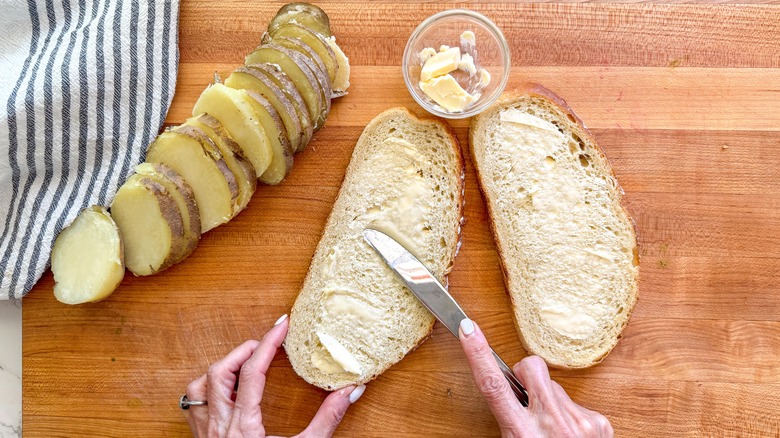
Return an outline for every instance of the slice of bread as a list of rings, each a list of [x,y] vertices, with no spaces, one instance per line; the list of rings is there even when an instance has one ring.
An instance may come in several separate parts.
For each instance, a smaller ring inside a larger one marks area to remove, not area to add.
[[[457,141],[447,125],[439,121],[418,119],[403,107],[383,112],[370,122],[357,142],[341,188],[315,253],[302,288],[292,309],[285,348],[295,371],[309,383],[330,390],[369,381],[400,360],[430,335],[435,319],[365,242],[361,233],[365,228],[375,228],[390,234],[417,255],[444,285],[459,245],[463,200],[463,162]]]
[[[637,239],[634,222],[621,204],[623,193],[605,156],[590,133],[563,100],[539,85],[531,84],[507,95],[472,121],[470,131],[471,152],[487,204],[507,288],[513,306],[516,325],[527,353],[539,355],[551,366],[562,368],[585,368],[601,362],[615,346],[637,300],[639,265]]]

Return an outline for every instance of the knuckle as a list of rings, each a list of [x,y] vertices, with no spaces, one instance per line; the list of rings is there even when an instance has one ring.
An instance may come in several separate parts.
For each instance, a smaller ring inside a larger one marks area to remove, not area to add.
[[[210,365],[207,371],[207,380],[211,382],[212,381],[220,375],[222,369],[222,365],[220,361],[219,361]]]
[[[482,373],[480,376],[478,384],[480,392],[487,401],[494,401],[500,399],[505,392],[509,389],[508,384],[502,374],[490,370]]]
[[[186,393],[188,397],[189,398],[193,397],[198,391],[200,389],[199,386],[196,381],[191,381],[193,382],[189,383],[186,389]]]
[[[470,346],[471,353],[475,356],[481,356],[489,353],[489,348],[487,343],[485,342],[479,342]]]
[[[590,437],[597,436],[597,429],[594,423],[589,420],[580,422],[580,430],[583,436]]]
[[[256,348],[259,344],[260,343],[259,341],[254,339],[251,339],[244,342],[244,345],[254,348]]]
[[[249,360],[241,367],[240,372],[241,377],[250,377],[254,376],[258,374],[259,369],[257,365],[254,360]]]
[[[613,435],[613,429],[608,419],[600,414],[595,417],[595,421],[597,428],[602,435],[609,437]]]
[[[333,410],[327,413],[326,420],[330,426],[334,426],[334,427],[340,424],[345,414],[346,413],[340,410]]]
[[[526,367],[530,369],[535,369],[546,368],[546,363],[539,356],[533,355],[534,356],[529,356],[522,359],[520,363]]]

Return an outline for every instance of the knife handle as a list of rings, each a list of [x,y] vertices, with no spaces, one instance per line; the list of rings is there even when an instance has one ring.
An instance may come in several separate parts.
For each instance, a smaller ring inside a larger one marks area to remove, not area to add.
[[[502,373],[509,383],[510,387],[522,406],[527,407],[529,402],[527,392],[521,383],[517,378],[513,372],[503,360],[498,355],[491,347],[491,352],[493,355],[500,368]]]

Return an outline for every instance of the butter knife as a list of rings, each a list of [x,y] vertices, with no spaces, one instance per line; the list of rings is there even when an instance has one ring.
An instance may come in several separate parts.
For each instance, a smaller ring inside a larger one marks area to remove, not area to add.
[[[460,322],[467,317],[461,308],[448,292],[428,269],[413,255],[399,243],[387,235],[379,231],[371,229],[365,229],[362,234],[367,243],[377,252],[384,261],[398,276],[422,303],[454,336],[458,337]],[[514,394],[523,406],[528,407],[528,396],[525,389],[505,362],[491,348],[491,352]]]

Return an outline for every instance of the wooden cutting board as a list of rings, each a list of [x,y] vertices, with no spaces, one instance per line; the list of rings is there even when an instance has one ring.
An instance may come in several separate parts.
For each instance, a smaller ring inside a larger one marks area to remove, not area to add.
[[[503,29],[513,49],[510,87],[536,80],[565,98],[588,125],[606,152],[626,193],[625,200],[638,226],[642,261],[639,303],[619,345],[603,363],[589,370],[551,372],[576,402],[607,415],[619,436],[780,436],[780,165],[780,9],[770,6],[542,4],[472,4],[468,7],[486,14]],[[24,431],[27,436],[181,436],[189,432],[176,403],[189,381],[204,373],[208,365],[248,338],[258,338],[292,306],[363,125],[384,109],[401,105],[422,113],[405,90],[399,65],[407,37],[423,18],[452,5],[429,3],[392,5],[364,2],[323,4],[339,42],[352,61],[352,85],[348,96],[336,101],[326,127],[316,134],[308,150],[296,156],[293,172],[279,187],[259,187],[249,208],[231,222],[208,233],[188,261],[147,279],[128,275],[116,293],[101,303],[71,307],[57,303],[52,294],[52,276],[47,273],[24,301]],[[497,425],[476,390],[457,340],[438,325],[431,339],[369,385],[364,397],[351,408],[337,434],[344,436],[497,436]],[[181,60],[177,91],[166,123],[181,123],[214,72],[230,72],[256,44],[279,3],[182,0],[180,19]],[[495,349],[511,364],[525,356],[514,329],[483,201],[468,157],[464,245],[450,277],[452,294],[483,328]],[[299,379],[282,353],[272,363],[262,407],[268,433],[289,435],[303,430],[326,394]],[[467,121],[452,123],[465,151],[467,144]]]

